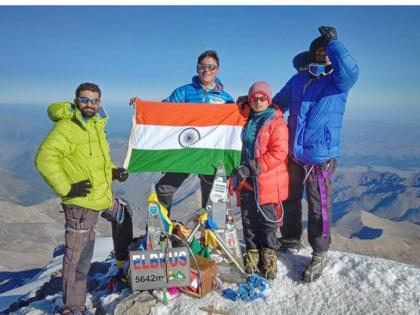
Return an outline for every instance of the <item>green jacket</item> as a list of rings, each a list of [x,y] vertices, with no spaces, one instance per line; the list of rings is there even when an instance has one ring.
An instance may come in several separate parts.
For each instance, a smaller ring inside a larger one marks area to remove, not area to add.
[[[48,115],[56,124],[41,144],[35,159],[36,168],[57,195],[61,197],[63,203],[87,208],[98,211],[111,208],[112,202],[112,191],[111,187],[112,177],[112,168],[117,167],[111,162],[109,145],[107,141],[104,128],[108,118],[103,110],[92,118],[84,119],[80,111],[73,103],[52,103],[48,109]],[[86,179],[90,180],[92,186],[91,191],[86,197],[66,197],[72,184]]]

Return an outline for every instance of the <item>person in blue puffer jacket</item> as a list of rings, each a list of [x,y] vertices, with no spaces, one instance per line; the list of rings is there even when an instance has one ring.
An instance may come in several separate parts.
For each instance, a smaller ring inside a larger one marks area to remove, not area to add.
[[[188,103],[204,103],[213,104],[236,103],[231,95],[224,91],[224,86],[217,77],[220,67],[219,58],[217,54],[214,50],[208,50],[199,55],[196,69],[197,75],[192,78],[192,83],[184,85],[175,89],[163,102]],[[191,175],[187,173],[171,173],[167,172],[156,185],[156,192],[159,200],[168,210],[168,216],[170,213],[173,196],[182,183]],[[214,179],[214,175],[205,175],[199,174],[201,186],[202,200],[202,207],[205,208]],[[130,99],[130,104],[134,104],[137,98]]]
[[[289,135],[289,199],[283,203],[284,209],[281,244],[281,249],[293,248],[297,249],[301,247],[302,223],[302,199],[305,186],[308,204],[308,240],[313,250],[311,262],[303,273],[303,280],[308,282],[316,280],[320,275],[328,260],[327,252],[330,246],[331,240],[329,228],[332,202],[332,189],[331,176],[336,167],[336,159],[339,155],[340,134],[348,93],[357,80],[359,72],[358,66],[355,60],[349,53],[341,41],[337,41],[337,33],[334,27],[322,26],[319,29],[321,36],[316,38],[310,45],[310,55],[311,61],[307,70],[296,73],[274,97],[273,102],[284,112],[289,111],[288,123]]]
[[[224,86],[217,77],[219,70],[219,58],[216,52],[211,49],[202,53],[198,58],[197,66],[196,70],[198,75],[192,77],[192,83],[184,85],[175,89],[168,98],[165,99],[164,102],[197,103],[219,104],[230,103],[235,103],[231,95],[224,91]],[[173,196],[182,183],[188,178],[190,174],[184,173],[166,173],[156,185],[156,190],[159,201],[168,209],[168,214],[170,214]],[[214,179],[214,175],[207,175],[199,174],[202,198],[202,209],[206,206]]]
[[[172,92],[170,96],[163,100],[163,102],[197,103],[219,104],[228,103],[235,103],[231,95],[224,91],[224,87],[219,78],[216,77],[218,70],[219,69],[213,70],[212,66],[216,66],[217,62],[213,64],[197,64],[197,70],[199,75],[194,76],[191,83],[177,88]],[[208,85],[202,82],[203,79],[209,81]],[[206,78],[207,74],[215,78]]]

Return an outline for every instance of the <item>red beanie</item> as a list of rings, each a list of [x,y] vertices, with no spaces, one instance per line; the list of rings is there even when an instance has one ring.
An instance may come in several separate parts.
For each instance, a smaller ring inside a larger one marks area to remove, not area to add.
[[[267,99],[270,106],[272,102],[272,92],[271,87],[267,82],[263,81],[258,81],[251,86],[248,93],[248,100],[251,105],[251,103],[252,97],[256,94],[263,94]]]

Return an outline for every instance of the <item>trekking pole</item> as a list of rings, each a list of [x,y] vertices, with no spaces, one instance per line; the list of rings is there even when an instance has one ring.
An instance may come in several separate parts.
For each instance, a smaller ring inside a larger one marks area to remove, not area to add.
[[[187,239],[186,238],[187,243],[190,243],[195,234],[201,226],[201,223],[197,223],[193,230],[191,232]]]
[[[200,218],[205,214],[208,212],[203,208],[201,209],[200,209],[199,213],[196,218],[197,218],[197,223],[196,225],[191,232],[187,239],[186,238],[187,243],[190,243],[195,234],[202,225],[203,227],[203,222]]]

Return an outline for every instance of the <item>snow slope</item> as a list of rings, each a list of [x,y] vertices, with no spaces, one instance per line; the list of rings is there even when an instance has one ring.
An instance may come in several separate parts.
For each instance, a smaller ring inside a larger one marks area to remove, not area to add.
[[[51,274],[60,269],[61,269],[63,256],[61,255],[54,258],[46,268],[32,279],[25,284],[19,287],[5,292],[0,295],[0,312],[8,308],[9,305],[21,298],[29,298],[34,296],[37,289],[39,289],[43,283],[47,282],[50,278]],[[112,238],[97,238],[96,240],[94,252],[92,262],[97,261],[101,261],[105,260],[113,249]],[[43,312],[39,313],[30,313],[33,314],[50,314],[46,308]],[[16,314],[22,314],[21,312]]]
[[[310,249],[306,248],[297,254],[289,253],[279,254],[279,272],[276,280],[271,283],[271,288],[265,291],[267,297],[267,301],[259,300],[252,302],[234,302],[225,298],[218,292],[214,291],[201,299],[193,298],[182,294],[177,298],[171,301],[168,306],[159,303],[152,309],[151,314],[205,314],[197,308],[212,304],[218,309],[224,310],[234,314],[420,314],[420,269],[414,266],[395,262],[389,260],[333,251],[330,252],[330,260],[321,278],[313,283],[307,284],[300,282],[300,275],[304,267],[310,260]],[[55,258],[44,272],[35,279],[21,287],[4,293],[0,295],[0,311],[4,309],[19,296],[32,293],[61,265],[61,256]],[[11,314],[51,314],[55,306],[61,304],[61,295],[57,294],[42,301],[35,302]],[[112,248],[112,240],[108,238],[98,239],[95,248],[95,261],[104,261]],[[102,303],[107,312],[112,313],[118,302],[122,300],[130,293],[125,289],[121,294],[113,294],[103,297]],[[89,310],[94,315],[93,306],[88,302]],[[225,285],[236,289],[235,284]]]

